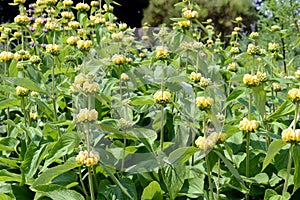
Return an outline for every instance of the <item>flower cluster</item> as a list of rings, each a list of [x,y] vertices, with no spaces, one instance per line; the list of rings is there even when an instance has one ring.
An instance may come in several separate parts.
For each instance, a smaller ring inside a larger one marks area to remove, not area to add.
[[[71,91],[75,94],[79,93],[80,92],[87,93],[89,94],[97,92],[99,90],[98,83],[94,81],[94,77],[90,77],[89,75],[80,74],[76,76],[73,84],[70,88]]]
[[[213,103],[213,99],[209,97],[204,97],[200,96],[202,97],[198,97],[196,98],[196,102],[197,106],[201,109],[199,110],[208,110],[212,107]]]
[[[202,77],[201,73],[192,72],[190,75],[190,80],[196,83],[200,81]]]
[[[296,143],[300,142],[300,129],[292,130],[294,129],[289,128],[282,131],[282,140],[286,142],[298,142]]]
[[[219,142],[224,142],[226,139],[226,134],[222,133],[213,132],[206,138],[202,136],[200,136],[196,139],[195,144],[198,148],[206,152],[207,151],[211,149]]]
[[[201,88],[205,89],[206,88],[211,84],[211,79],[209,78],[201,77],[199,84]]]
[[[68,38],[66,42],[68,43],[66,44],[73,46],[77,45],[77,41],[78,41],[81,39],[77,36],[72,36]]]
[[[252,32],[251,34],[250,32],[249,38],[253,40],[257,40],[259,37],[259,33],[257,32]]]
[[[22,59],[22,60],[26,60],[30,59],[30,55],[29,51],[21,50],[17,51],[14,55],[14,59],[18,61]]]
[[[30,18],[28,16],[24,15],[18,15],[14,18],[14,22],[19,25],[24,26],[30,23]]]
[[[130,80],[129,76],[125,73],[122,73],[120,77],[122,81],[126,81],[125,82]]]
[[[4,61],[2,62],[7,62],[12,60],[14,58],[14,54],[10,52],[4,51],[3,50],[0,54],[0,60]]]
[[[33,121],[37,120],[38,114],[37,112],[30,112],[30,116],[29,114],[31,120],[35,120]]]
[[[243,83],[249,87],[257,86],[259,83],[259,79],[257,75],[245,74],[243,78]]]
[[[248,120],[247,118],[243,118],[243,119],[240,123],[240,127],[242,131],[249,132],[254,132],[258,127],[258,122],[255,120]]]
[[[156,49],[155,54],[156,52],[156,58],[161,59],[166,59],[168,58],[170,53],[169,54],[169,49],[166,47],[158,46]]]
[[[235,62],[231,62],[233,63],[228,64],[227,69],[228,70],[233,72],[237,72],[238,68],[238,64]]]
[[[46,52],[47,52],[53,55],[59,55],[60,51],[60,45],[54,44],[47,44],[46,47]]]
[[[120,118],[119,120],[120,126],[122,130],[126,130],[132,127],[132,123],[131,122],[124,119],[125,118]]]
[[[261,53],[260,48],[260,47],[253,44],[249,44],[247,48],[247,53],[250,55],[259,55]]]
[[[17,86],[16,89],[17,96],[22,96],[20,97],[28,96],[29,92],[29,89],[19,86]]]
[[[96,121],[98,117],[98,113],[95,109],[89,110],[86,108],[82,109],[81,109],[77,116],[77,122],[91,122]]]
[[[100,158],[99,153],[95,151],[90,151],[89,153],[86,149],[85,151],[80,151],[78,155],[76,157],[76,161],[78,164],[85,165],[88,167],[94,166],[99,162]]]
[[[258,76],[259,82],[266,82],[268,78],[267,79],[267,74],[265,72],[261,72],[259,70],[256,74],[257,78]]]
[[[167,91],[163,91],[163,93],[160,89],[160,91],[157,91],[154,95],[154,102],[160,104],[165,104],[170,102],[171,98],[171,93]]]
[[[121,65],[127,63],[131,63],[132,61],[132,59],[130,58],[125,58],[127,57],[121,54],[114,54],[112,57],[111,61],[115,64],[117,65]]]
[[[188,9],[186,8],[185,8],[181,11],[183,11],[183,16],[187,19],[192,19],[200,17],[199,16],[197,11]]]
[[[89,11],[90,10],[90,6],[88,4],[84,3],[78,3],[75,8],[79,11]]]
[[[90,48],[92,44],[92,41],[90,40],[78,40],[76,44],[77,44],[77,48],[82,51],[89,51]]]
[[[299,103],[300,101],[300,89],[294,88],[288,91],[288,97],[295,103]]]
[[[277,92],[281,90],[282,88],[280,84],[278,83],[272,83],[272,87],[275,92]]]
[[[189,28],[191,25],[191,21],[189,20],[181,20],[183,21],[178,21],[178,23],[176,24],[178,24],[180,28]]]
[[[275,52],[279,50],[279,44],[277,43],[269,43],[268,46],[268,50],[271,52]]]

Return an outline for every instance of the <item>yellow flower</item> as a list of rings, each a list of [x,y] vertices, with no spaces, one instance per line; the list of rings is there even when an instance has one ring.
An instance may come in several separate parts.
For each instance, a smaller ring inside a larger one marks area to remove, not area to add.
[[[259,83],[259,77],[258,79],[257,75],[255,75],[245,74],[243,78],[243,83],[248,86],[250,87],[255,86],[257,86]]]
[[[67,43],[68,45],[72,45],[72,46],[76,45],[78,40],[79,40],[81,39],[77,36],[72,36],[67,39]]]
[[[88,4],[84,3],[78,3],[75,8],[80,11],[89,11],[90,7]]]
[[[190,80],[194,82],[199,82],[200,81],[202,77],[201,73],[192,72],[190,75]]]
[[[17,86],[16,89],[17,96],[27,96],[29,93],[29,89],[19,86]]]
[[[271,29],[274,33],[275,32],[280,30],[280,27],[277,25],[273,25],[272,27],[271,25]]]
[[[85,83],[84,81],[83,87],[83,91],[89,93],[93,93],[98,91],[99,89],[98,84],[96,82],[90,83],[87,81]]]
[[[199,84],[201,88],[207,88],[211,83],[211,79],[209,78],[201,77],[200,79],[200,83]]]
[[[191,25],[191,21],[189,20],[185,20],[183,21],[179,21],[178,24],[181,28],[189,28]]]
[[[112,62],[117,65],[120,65],[126,63],[127,61],[126,57],[123,55],[118,54],[114,54],[112,58]]]
[[[185,9],[183,13],[183,16],[188,19],[198,18],[198,16],[199,16],[197,11],[194,11]]]
[[[257,32],[254,32],[250,33],[249,37],[250,39],[257,40],[259,37],[259,33]]]
[[[76,21],[72,21],[68,23],[68,26],[72,28],[73,29],[78,29],[80,27],[80,23]]]
[[[282,131],[282,140],[286,142],[298,142],[296,143],[300,142],[300,129],[296,129],[295,132],[293,129],[289,128]]]
[[[248,120],[247,118],[243,118],[243,119],[240,123],[240,127],[242,131],[249,132],[253,132],[258,128],[258,124],[256,120]]]
[[[90,40],[78,40],[77,42],[77,46],[79,50],[86,51],[88,51],[90,48],[92,44],[92,41]]]
[[[235,46],[231,47],[230,52],[232,54],[239,54],[240,52],[239,48],[237,47],[233,47]]]
[[[64,6],[72,6],[73,5],[73,1],[71,0],[64,0],[63,3]]]
[[[71,12],[63,11],[62,13],[61,11],[61,16],[66,19],[73,19],[74,17],[74,16],[73,12]]]
[[[47,44],[46,47],[46,52],[47,52],[53,55],[59,55],[60,51],[60,45],[52,44]]]
[[[110,5],[104,4],[103,7],[104,11],[109,12],[113,11],[114,9],[114,7]]]
[[[30,62],[33,64],[37,64],[41,62],[41,58],[39,56],[35,55],[30,57]]]
[[[86,150],[84,151],[80,151],[78,155],[76,157],[76,161],[78,164],[85,165],[88,167],[96,165],[98,163],[100,159],[99,153],[95,151],[94,150],[89,152]]]
[[[300,89],[294,88],[288,91],[288,96],[294,103],[298,102],[296,103],[300,102]]]
[[[237,72],[238,68],[238,64],[235,62],[231,62],[233,63],[230,63],[227,67],[228,70],[233,72]]]
[[[88,118],[89,110],[86,108],[83,109],[82,108],[77,116],[77,121],[80,122],[85,122]]]
[[[197,106],[201,109],[199,110],[207,110],[211,108],[213,104],[213,99],[209,97],[204,97],[200,96],[202,97],[197,97],[196,102]]]
[[[243,20],[243,18],[241,17],[236,17],[235,20],[236,22],[241,23]]]
[[[272,83],[272,87],[276,93],[277,92],[280,91],[282,89],[280,84],[278,83]]]
[[[263,82],[267,81],[267,74],[263,72],[258,71],[256,75],[258,77],[259,81],[259,82]]]
[[[88,151],[84,150],[86,151],[80,151],[78,155],[76,157],[76,162],[79,164],[84,165],[86,162],[87,157],[88,159]]]
[[[160,104],[165,104],[170,102],[171,97],[171,93],[167,91],[157,91],[154,95],[154,102]]]
[[[98,7],[100,5],[98,1],[91,1],[91,4],[89,4],[93,7]]]
[[[259,55],[260,54],[260,50],[259,46],[255,46],[254,44],[249,44],[247,48],[247,53],[250,55]]]
[[[130,128],[131,128],[132,125],[130,121],[125,120],[124,118],[120,118],[119,121],[121,129],[126,130]]]
[[[129,76],[125,73],[122,73],[120,77],[122,81],[129,81],[130,80]]]
[[[98,112],[94,109],[93,109],[88,112],[88,116],[87,120],[91,122],[94,121],[96,121],[98,117]]]
[[[2,62],[7,62],[12,60],[14,58],[14,54],[10,52],[4,51],[3,50],[0,54],[0,60],[4,61]]]
[[[122,31],[121,31],[117,33],[113,33],[111,36],[113,40],[117,41],[121,41],[123,39],[124,35]]]
[[[169,51],[167,47],[158,46],[156,49],[156,58],[161,59],[165,59],[169,57]]]
[[[30,115],[30,119],[35,120],[33,121],[37,120],[38,114],[37,112],[33,112],[33,114],[31,111]]]
[[[14,0],[14,3],[23,4],[27,1],[25,0]]]
[[[30,18],[28,16],[22,15],[18,15],[14,18],[14,22],[19,25],[24,25],[22,26],[29,24],[30,22]]]
[[[270,52],[274,52],[279,50],[279,44],[277,43],[269,43],[268,45],[268,49]]]
[[[234,27],[234,31],[237,32],[241,32],[243,30],[239,27]]]

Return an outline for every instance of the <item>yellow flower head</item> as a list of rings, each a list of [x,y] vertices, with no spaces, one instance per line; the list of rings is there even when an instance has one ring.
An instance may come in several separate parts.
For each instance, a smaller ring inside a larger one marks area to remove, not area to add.
[[[258,46],[253,45],[255,44],[249,44],[247,48],[247,53],[250,55],[258,55],[262,52],[260,52],[260,47]]]
[[[81,109],[77,116],[77,120],[79,123],[82,122],[91,122],[96,121],[98,117],[98,113],[95,109],[89,110],[86,108],[82,109]]]
[[[24,26],[30,23],[30,18],[28,16],[22,15],[18,15],[14,18],[14,22],[19,25]]]
[[[259,33],[257,32],[254,32],[250,33],[249,37],[250,39],[257,40],[259,37]]]
[[[23,4],[27,1],[25,0],[14,0],[14,3],[19,4]]]
[[[295,76],[298,81],[300,81],[300,69],[299,69],[295,72]]]
[[[78,155],[76,157],[76,161],[77,163],[82,165],[86,165],[87,167],[94,166],[99,162],[100,158],[99,153],[95,151],[90,151],[89,153],[86,149],[85,151],[80,151]]]
[[[282,89],[280,84],[278,83],[272,83],[272,87],[276,93],[277,92],[280,91]]]
[[[243,118],[243,119],[240,123],[240,127],[242,131],[249,132],[253,132],[258,128],[258,124],[256,120],[248,120],[247,118]]]
[[[12,60],[14,58],[14,54],[10,52],[4,51],[3,50],[0,54],[0,60],[4,61],[2,62],[7,62]]]
[[[186,10],[183,11],[183,16],[187,19],[191,19],[198,18],[198,16],[199,16],[197,11],[194,11],[186,9]]]
[[[59,55],[60,51],[60,45],[52,44],[47,44],[46,47],[46,52],[47,52],[53,55]]]
[[[88,4],[84,3],[78,3],[75,8],[80,11],[89,11],[90,10],[90,6]]]
[[[230,63],[227,67],[227,70],[234,72],[237,72],[238,68],[238,64],[235,62]]]
[[[190,75],[190,80],[196,83],[197,82],[199,82],[202,77],[201,73],[192,72]]]
[[[206,88],[211,84],[211,79],[209,78],[201,77],[200,80],[200,84],[199,82],[200,87],[205,89]]]
[[[171,97],[171,93],[167,91],[157,91],[154,95],[154,102],[160,104],[165,104],[170,102]]]
[[[27,96],[28,96],[29,92],[29,89],[19,86],[17,86],[16,89],[17,96],[22,96],[20,97]]]
[[[288,91],[288,96],[294,103],[298,102],[296,103],[300,102],[300,89],[294,88]]]
[[[262,72],[258,71],[256,75],[258,78],[260,83],[261,82],[266,82],[268,78],[267,79],[267,74],[264,72]]]
[[[183,21],[179,21],[178,23],[179,27],[184,28],[189,28],[191,25],[191,21],[189,20],[185,20]]]
[[[255,75],[245,74],[243,78],[243,83],[249,87],[256,86],[259,84],[259,79],[257,75]]]
[[[73,29],[78,29],[80,27],[80,23],[76,21],[72,21],[68,23],[68,26],[72,28]]]
[[[122,73],[120,77],[122,81],[129,81],[130,80],[129,76],[125,73]]]
[[[112,58],[113,59],[111,59],[114,64],[119,65],[123,64],[127,62],[127,58],[123,55],[119,54],[114,54]]]
[[[296,143],[300,142],[300,129],[296,129],[295,131],[291,128],[289,128],[282,131],[282,140],[286,142],[298,142]]]
[[[90,40],[78,40],[77,43],[77,48],[82,51],[89,51],[90,48],[92,44],[92,41]]]
[[[196,102],[197,106],[201,109],[199,110],[208,110],[212,107],[213,103],[213,99],[209,97],[204,97],[200,96],[202,97],[197,97]]]
[[[280,27],[278,25],[274,25],[272,26],[271,27],[271,31],[275,32],[280,30]]]
[[[98,7],[100,5],[98,1],[91,1],[91,4],[89,4],[93,7]]]
[[[268,50],[271,52],[275,52],[279,50],[279,44],[277,43],[269,43],[268,46]]]
[[[33,114],[31,111],[30,115],[30,119],[35,120],[33,121],[37,120],[38,114],[37,112],[33,112]]]
[[[165,59],[169,57],[169,51],[167,47],[158,46],[156,49],[156,58],[161,59]]]
[[[72,6],[73,5],[73,1],[71,0],[65,0],[62,2],[64,6]]]
[[[243,18],[241,17],[236,17],[235,20],[236,22],[241,23],[243,20]]]

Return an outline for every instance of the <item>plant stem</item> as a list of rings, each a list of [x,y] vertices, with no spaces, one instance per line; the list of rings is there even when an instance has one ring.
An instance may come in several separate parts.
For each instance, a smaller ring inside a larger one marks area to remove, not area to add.
[[[95,197],[93,185],[93,181],[91,167],[88,167],[88,173],[89,185],[91,197],[91,200],[95,200]]]
[[[81,166],[79,166],[79,177],[82,189],[86,197],[88,197],[88,195],[84,184],[81,172]]]
[[[252,100],[252,93],[249,94],[249,99],[248,112],[248,120],[251,120],[251,114]]]
[[[291,143],[289,153],[289,157],[287,169],[287,174],[285,180],[284,186],[283,188],[282,195],[286,192],[287,192],[288,185],[290,173],[292,164],[293,150],[293,143]]]
[[[124,169],[125,157],[126,153],[125,155],[126,145],[126,138],[124,138],[123,148],[122,157],[121,171],[125,170]],[[126,130],[124,134],[125,134],[126,137]]]
[[[217,185],[217,199],[219,199],[220,191],[220,181],[221,167],[220,156],[218,159],[218,170]]]
[[[294,132],[296,129],[298,114],[299,108],[299,104],[297,101],[295,111],[294,121],[293,130]]]
[[[250,134],[251,134],[250,132],[246,132],[246,176],[248,179],[249,175],[250,159],[250,154],[249,156],[250,152],[249,150],[250,148]]]
[[[213,189],[211,174],[211,171],[208,157],[209,153],[206,153],[205,158],[205,160],[207,168],[207,172],[209,184],[210,196],[211,199],[209,200],[214,200]]]
[[[160,148],[162,152],[163,149],[164,135],[164,105],[161,105],[161,126],[160,141]]]

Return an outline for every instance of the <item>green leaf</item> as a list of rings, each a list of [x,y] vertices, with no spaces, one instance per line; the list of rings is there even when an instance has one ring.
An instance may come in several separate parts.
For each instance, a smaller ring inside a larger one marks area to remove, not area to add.
[[[179,148],[174,151],[170,153],[168,160],[172,165],[183,164],[195,153],[198,149],[194,147],[181,147],[183,148]]]
[[[55,200],[67,200],[65,199],[72,200],[84,200],[84,197],[79,193],[73,190],[66,189],[65,187],[59,185],[51,184],[48,184],[44,185],[40,185],[33,187],[33,190],[37,192],[37,193],[41,193],[43,195]]]
[[[265,91],[263,86],[257,86],[259,87],[254,87],[253,90],[254,99],[254,103],[261,117],[263,118],[265,114],[265,109],[266,105],[265,107],[266,101],[266,91]]]
[[[256,183],[261,184],[266,184],[264,185],[268,184],[269,178],[267,174],[265,173],[260,173],[256,175],[253,177],[248,179]]]
[[[77,132],[69,132],[67,133],[66,133],[56,142],[54,146],[49,153],[49,154],[47,157],[43,168],[42,171],[48,166],[55,161],[63,156],[72,152],[79,144],[80,140],[79,136]]]
[[[46,146],[48,145],[43,145],[40,147],[36,146],[35,143],[31,142],[26,151],[24,160],[21,165],[20,168],[23,174],[25,174],[26,179],[28,180],[34,176],[37,170],[40,166],[39,166],[42,160],[41,156],[44,154],[42,154]]]
[[[132,135],[134,135],[140,141],[144,144],[149,151],[153,151],[153,147],[154,141],[155,141],[157,137],[157,133],[154,131],[150,129],[142,128],[136,128],[131,131]]]
[[[158,182],[156,181],[152,181],[143,191],[141,198],[143,200],[153,200],[151,199],[159,200],[163,200],[162,191],[160,186]]]
[[[238,172],[231,163],[228,159],[219,152],[215,150],[214,151],[222,160],[228,169],[237,180],[244,186],[245,186],[245,184],[243,180]]]
[[[269,146],[268,151],[265,158],[263,162],[263,166],[262,171],[271,163],[273,159],[279,152],[283,147],[287,145],[287,143],[281,140],[274,140]]]
[[[287,100],[286,101],[282,103],[278,109],[273,113],[266,118],[269,120],[276,120],[282,117],[283,116],[290,114],[290,113],[294,112],[295,108],[295,106],[291,101]]]
[[[295,192],[300,186],[300,145],[296,144],[295,146],[294,144],[293,150],[294,166],[295,166],[294,173],[294,187],[293,192]]]
[[[8,137],[1,139],[0,137],[0,150],[3,151],[14,151],[15,147],[19,144],[19,141],[17,139],[9,137]]]
[[[138,97],[134,97],[131,99],[131,103],[129,104],[134,105],[141,105],[152,104],[150,105],[154,104],[154,101],[152,96],[136,96]]]
[[[18,168],[19,167],[17,163],[18,163],[18,160],[15,160],[11,158],[6,158],[0,157],[0,166],[1,164],[5,164],[9,166],[11,167],[9,168]]]
[[[4,169],[2,170],[0,170],[0,182],[21,182],[22,178],[21,180],[21,175],[13,173],[10,172]]]
[[[20,86],[28,89],[32,91],[34,91],[45,94],[46,93],[48,93],[42,89],[38,84],[29,79],[25,78],[14,78],[8,77],[10,78],[3,78],[4,81]]]
[[[44,171],[36,180],[32,185],[32,187],[34,187],[38,185],[44,185],[48,183],[55,178],[63,173],[75,168],[79,167],[80,165],[76,163],[75,158],[71,158],[65,163],[61,165],[56,166],[52,168],[50,168]]]
[[[0,102],[0,110],[6,109],[6,108],[14,106],[18,106],[19,108],[20,104],[20,100],[16,99],[6,99],[1,101]]]
[[[245,87],[239,87],[235,89],[234,88],[233,93],[232,91],[228,97],[227,96],[226,103],[227,105],[231,103],[232,101],[236,100],[249,92],[249,89]]]
[[[9,196],[5,194],[1,193],[0,194],[0,199],[3,200],[10,200],[13,199]]]
[[[170,199],[175,199],[182,187],[184,183],[185,174],[186,172],[185,165],[179,164],[178,164],[174,166],[169,166],[165,168],[164,172],[164,178],[167,186],[168,192],[169,196],[170,194]]]

